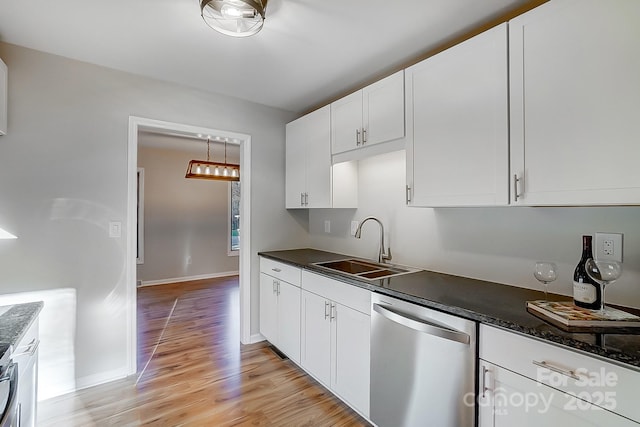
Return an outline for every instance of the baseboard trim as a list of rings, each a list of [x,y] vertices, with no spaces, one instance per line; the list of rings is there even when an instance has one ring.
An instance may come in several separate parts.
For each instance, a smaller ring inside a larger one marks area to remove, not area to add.
[[[257,334],[252,334],[249,339],[249,342],[244,342],[241,344],[252,344],[264,341],[267,339],[259,333],[255,333]]]
[[[110,382],[121,379],[125,378],[129,375],[126,368],[122,368],[90,375],[79,378],[76,381],[76,391]]]
[[[159,280],[144,281],[140,281],[138,287],[150,286],[184,282],[197,280],[201,280],[233,276],[239,275],[239,271],[227,271],[229,272],[224,272],[209,274],[198,275],[175,278],[171,278]]]

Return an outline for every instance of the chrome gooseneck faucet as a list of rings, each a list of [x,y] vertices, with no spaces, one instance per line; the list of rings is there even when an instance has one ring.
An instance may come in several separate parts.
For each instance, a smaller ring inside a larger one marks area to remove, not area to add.
[[[372,220],[378,223],[380,227],[380,244],[378,258],[378,263],[383,263],[387,261],[392,259],[391,250],[389,246],[385,254],[384,239],[384,227],[381,221],[375,217],[371,216],[362,220],[359,225],[355,232],[354,237],[360,239],[362,231],[362,227],[365,222],[369,220]]]

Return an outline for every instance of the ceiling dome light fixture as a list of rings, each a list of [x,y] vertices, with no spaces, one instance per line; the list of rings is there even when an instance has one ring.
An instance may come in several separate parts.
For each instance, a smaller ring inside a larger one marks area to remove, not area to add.
[[[253,35],[260,31],[264,23],[267,0],[200,0],[201,14],[205,22],[213,29],[226,35],[237,37],[245,37]]]

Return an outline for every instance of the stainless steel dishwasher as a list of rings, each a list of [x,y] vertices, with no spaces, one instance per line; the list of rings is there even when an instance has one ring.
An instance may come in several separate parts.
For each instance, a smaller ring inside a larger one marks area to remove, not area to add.
[[[372,297],[371,336],[371,392],[370,415],[372,421],[379,427],[468,427],[473,427],[475,420],[474,392],[475,388],[476,330],[475,322],[440,312],[393,298],[374,293]]]

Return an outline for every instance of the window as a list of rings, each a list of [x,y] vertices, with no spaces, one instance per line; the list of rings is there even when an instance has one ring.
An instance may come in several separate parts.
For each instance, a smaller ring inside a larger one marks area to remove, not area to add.
[[[228,235],[229,239],[228,248],[228,252],[229,256],[238,255],[240,244],[240,181],[231,181],[229,187],[229,231]]]

